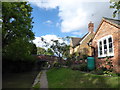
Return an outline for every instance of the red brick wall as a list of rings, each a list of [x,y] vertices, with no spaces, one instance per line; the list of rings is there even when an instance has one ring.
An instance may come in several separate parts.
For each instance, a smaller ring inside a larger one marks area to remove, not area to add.
[[[119,29],[111,24],[107,23],[109,22],[103,21],[94,38],[92,42],[92,45],[95,49],[95,53],[96,67],[98,68],[100,63],[102,63],[104,66],[106,58],[98,58],[98,49],[97,42],[99,39],[108,35],[112,35],[113,39],[114,51],[114,56],[111,58],[110,59],[112,60],[114,67],[113,67],[115,71],[120,73],[120,29]]]

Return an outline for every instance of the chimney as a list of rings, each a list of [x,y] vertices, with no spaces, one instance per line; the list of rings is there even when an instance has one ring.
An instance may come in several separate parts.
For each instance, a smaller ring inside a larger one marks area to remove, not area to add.
[[[93,24],[90,20],[90,23],[88,25],[88,31],[92,33],[94,32],[94,22]]]

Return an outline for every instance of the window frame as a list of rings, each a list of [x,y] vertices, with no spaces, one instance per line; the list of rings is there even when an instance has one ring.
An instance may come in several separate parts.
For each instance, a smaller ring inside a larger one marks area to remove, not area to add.
[[[98,57],[101,57],[99,58],[109,56],[114,56],[114,47],[113,40],[113,36],[112,35],[108,35],[104,37],[102,37],[102,38],[98,40],[97,45],[98,43]],[[112,49],[113,51],[111,53],[109,50],[109,43],[108,39],[111,38],[112,40]],[[104,53],[104,40],[106,40],[107,50],[107,54]],[[101,40],[102,44],[102,55],[100,55],[100,51],[99,47],[100,45],[99,44]]]

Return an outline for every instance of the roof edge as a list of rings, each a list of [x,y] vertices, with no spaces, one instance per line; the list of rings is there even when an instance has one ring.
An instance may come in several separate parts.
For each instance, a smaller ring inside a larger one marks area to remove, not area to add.
[[[102,19],[109,23],[110,24],[111,24],[119,28],[120,28],[120,26],[117,24],[113,22],[109,21],[110,20],[120,21],[120,20],[116,19],[114,19],[103,17]],[[109,20],[108,21],[108,19],[109,19]]]
[[[103,22],[103,21],[107,21],[106,22],[115,26],[119,28],[120,28],[116,23],[112,23],[108,20],[105,20],[110,18],[102,17],[102,19],[97,29],[93,38],[94,38],[99,29]],[[111,19],[111,20],[115,20],[120,21],[120,20],[115,19]]]

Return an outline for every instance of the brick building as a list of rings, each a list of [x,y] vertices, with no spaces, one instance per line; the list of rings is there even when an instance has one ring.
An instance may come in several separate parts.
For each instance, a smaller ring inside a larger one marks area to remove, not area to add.
[[[88,43],[91,39],[92,38],[94,37],[94,25],[91,21],[88,25],[88,33],[86,34],[81,38],[72,37],[70,43],[70,47],[71,45],[70,50],[70,54],[72,54],[76,52],[80,53],[81,54],[85,54],[89,56],[91,56],[91,47],[88,46]]]
[[[77,45],[78,47],[80,40],[81,42],[81,38],[75,37],[71,37],[70,44],[71,48],[70,46],[70,54],[74,54],[72,53],[79,51],[77,49]]]
[[[94,37],[93,38],[92,43],[93,51],[92,55],[95,56],[96,66],[96,67],[100,67],[100,65],[104,65],[105,67],[105,63],[106,57],[109,57],[111,61],[112,59],[113,68],[115,71],[120,73],[120,20],[111,19],[107,18],[102,18],[102,20],[98,28],[97,29],[97,30]]]

